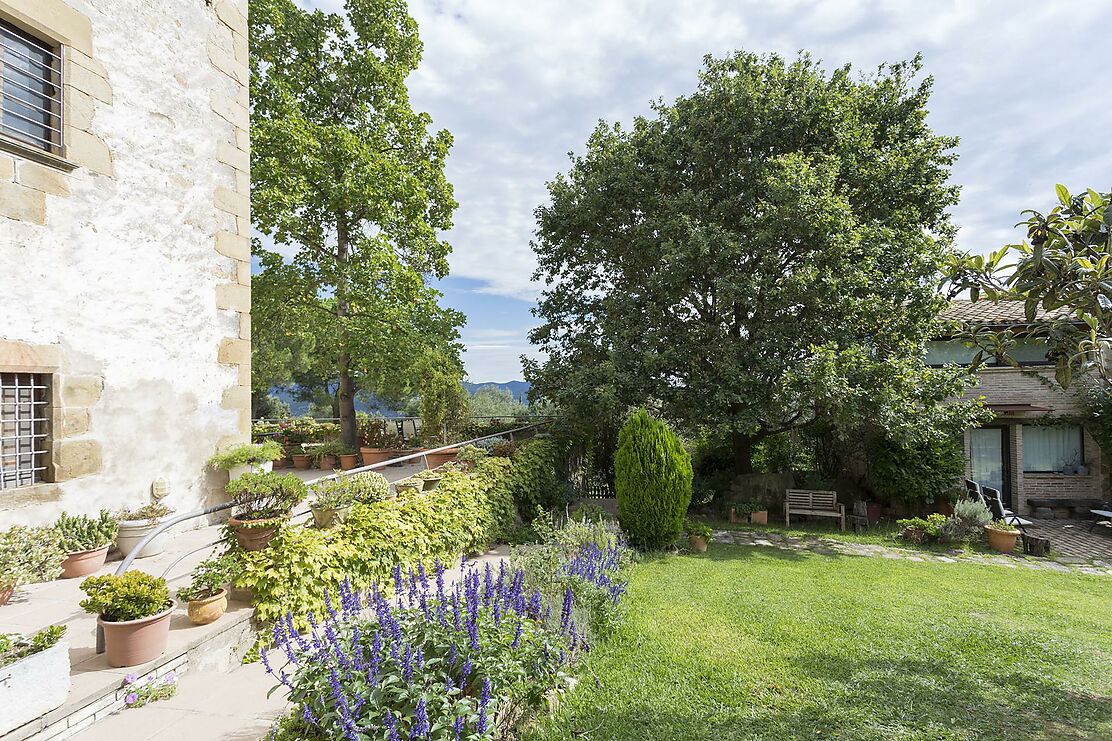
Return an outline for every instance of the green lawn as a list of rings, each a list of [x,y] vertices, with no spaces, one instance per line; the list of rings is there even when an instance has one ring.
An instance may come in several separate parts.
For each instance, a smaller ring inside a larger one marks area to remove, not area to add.
[[[771,522],[767,524],[753,525],[742,523],[731,523],[725,519],[710,517],[695,517],[714,529],[762,532],[771,532],[802,538],[828,538],[845,542],[866,544],[942,553],[954,551],[967,552],[990,552],[983,544],[959,543],[930,543],[916,544],[907,542],[898,536],[903,531],[891,521],[884,521],[874,524],[866,531],[857,534],[848,524],[846,531],[841,531],[834,520],[814,518],[808,521],[798,520],[789,528],[784,526],[782,522]]]
[[[679,741],[689,739],[1112,739],[1112,578],[1009,569],[986,565],[921,563],[718,545],[702,556],[673,556],[645,561],[632,568],[627,621],[614,637],[596,647],[584,667],[581,684],[561,710],[529,735],[530,741],[585,739]]]

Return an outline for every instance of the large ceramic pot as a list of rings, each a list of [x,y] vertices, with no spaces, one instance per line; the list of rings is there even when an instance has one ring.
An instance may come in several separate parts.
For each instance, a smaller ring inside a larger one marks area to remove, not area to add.
[[[273,518],[260,520],[241,520],[235,517],[230,517],[227,524],[233,529],[238,543],[244,551],[256,551],[265,549],[288,517]]]
[[[124,520],[119,523],[117,538],[117,547],[125,557],[131,553],[148,534],[158,527],[160,520]],[[168,535],[164,531],[150,541],[135,557],[144,558],[160,554],[165,550]]]
[[[339,456],[339,465],[342,470],[350,470],[357,467],[357,460],[358,456],[354,454],[345,454]]]
[[[398,456],[396,450],[383,448],[360,447],[360,455],[362,459],[363,465],[369,465],[384,462]]]
[[[104,564],[110,545],[105,545],[95,549],[71,553],[63,560],[62,565],[63,570],[60,578],[67,579],[85,577],[98,571]]]
[[[291,456],[294,469],[307,469],[310,467],[311,457],[307,454],[296,454]]]
[[[231,467],[229,470],[229,476],[230,480],[234,480],[246,473],[253,472],[269,472],[273,471],[274,461],[267,461],[262,463],[250,463]]]
[[[322,470],[331,471],[337,469],[337,457],[329,455],[327,456],[321,456],[319,463],[319,468]]]
[[[171,601],[163,611],[155,615],[130,621],[112,622],[98,618],[98,625],[103,628],[105,644],[105,655],[110,667],[125,667],[143,664],[160,656],[166,649],[173,606]]]
[[[688,539],[690,550],[696,553],[706,553],[708,546],[707,537],[695,535],[690,535]]]
[[[338,508],[310,506],[315,526],[319,529],[328,529],[343,522],[350,511],[352,507],[348,506]]]
[[[451,461],[455,460],[459,450],[458,448],[453,448],[444,451],[432,453],[427,453],[425,457],[430,467],[435,467]]]
[[[1019,531],[1008,531],[996,529],[990,525],[984,526],[990,548],[996,551],[1004,553],[1012,553],[1015,547],[1016,541],[1019,535]]]
[[[0,736],[31,722],[63,704],[71,690],[69,644],[63,640],[50,648],[30,655],[0,668]]]
[[[206,625],[216,621],[226,612],[228,604],[228,590],[221,588],[218,592],[207,598],[191,600],[187,604],[187,613],[191,622],[197,625]]]

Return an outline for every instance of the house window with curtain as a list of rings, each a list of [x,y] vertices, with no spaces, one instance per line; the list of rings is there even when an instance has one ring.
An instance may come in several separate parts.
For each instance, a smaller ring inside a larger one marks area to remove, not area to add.
[[[1083,450],[1082,427],[1074,425],[1023,425],[1023,467],[1025,472],[1038,473],[1063,472],[1067,466],[1075,466],[1083,463]]]
[[[62,151],[62,60],[60,48],[24,32],[12,25],[0,20],[0,134],[57,155]]]

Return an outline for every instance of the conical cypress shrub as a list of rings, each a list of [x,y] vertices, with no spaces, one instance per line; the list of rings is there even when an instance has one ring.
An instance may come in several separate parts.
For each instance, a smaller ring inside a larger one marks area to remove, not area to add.
[[[620,431],[615,461],[615,482],[620,524],[633,545],[642,549],[655,549],[670,545],[678,536],[691,499],[692,469],[690,457],[675,434],[661,421],[654,418],[644,409],[637,409],[628,419]]]

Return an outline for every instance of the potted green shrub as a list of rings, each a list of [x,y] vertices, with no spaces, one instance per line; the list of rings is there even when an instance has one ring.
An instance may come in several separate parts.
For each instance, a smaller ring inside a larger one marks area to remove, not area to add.
[[[101,510],[99,517],[95,519],[80,515],[71,516],[63,512],[54,525],[60,536],[62,549],[68,554],[63,561],[61,579],[84,577],[97,571],[104,565],[108,551],[116,535],[118,523],[106,510]]]
[[[312,458],[314,465],[323,470],[334,470],[338,468],[339,456],[350,453],[350,448],[338,440],[332,440],[323,443],[315,447],[312,454]]]
[[[215,454],[209,461],[214,468],[228,470],[230,479],[235,479],[247,472],[270,472],[273,468],[273,461],[284,457],[284,452],[280,444],[272,439],[258,444],[241,444]]]
[[[296,445],[289,450],[289,456],[295,469],[309,469],[311,461],[311,455],[300,445]]]
[[[998,519],[989,524],[984,526],[989,545],[993,550],[1004,553],[1012,553],[1019,534],[1018,528],[1006,522],[1002,519]]]
[[[226,612],[228,604],[228,592],[226,585],[234,582],[238,569],[238,563],[233,556],[226,554],[203,561],[194,568],[190,585],[179,589],[177,595],[179,600],[187,603],[187,613],[191,622],[197,625],[205,625],[216,621]]]
[[[22,726],[60,706],[66,701],[70,688],[70,670],[69,645],[62,640],[66,630],[66,625],[52,625],[27,638],[16,634],[0,634],[0,736]]]
[[[769,518],[765,503],[754,500],[742,500],[731,505],[729,519],[731,523],[739,523],[766,524]]]
[[[310,505],[316,527],[324,529],[343,522],[355,503],[369,504],[386,498],[390,485],[383,476],[374,472],[360,474],[323,481],[313,485],[312,489],[314,497]]]
[[[60,533],[54,528],[14,526],[0,533],[0,606],[6,604],[16,589],[23,584],[53,580],[61,574],[63,561],[67,555],[62,549]]]
[[[251,551],[264,549],[287,519],[292,508],[306,496],[306,485],[293,474],[280,475],[272,473],[247,473],[227,485],[226,492],[232,496],[235,506],[228,524],[241,548]]]
[[[88,596],[79,604],[85,611],[98,616],[98,625],[103,629],[106,659],[111,667],[135,666],[155,659],[165,651],[173,606],[165,580],[140,571],[129,571],[121,575],[106,575],[90,577],[81,582],[80,588]]]
[[[125,510],[118,515],[118,530],[115,544],[124,556],[129,555],[145,537],[159,526],[164,518],[174,511],[160,501],[154,501],[141,507]],[[167,538],[166,533],[161,533],[144,546],[135,558],[144,558],[162,553],[165,549]]]
[[[685,521],[685,530],[688,536],[688,543],[690,550],[696,553],[705,553],[712,535],[712,531],[710,527],[703,523],[698,521],[689,520]]]
[[[384,425],[380,424],[368,424],[362,432],[362,445],[359,452],[364,466],[387,461],[403,454],[404,441],[400,435],[395,432],[386,432]]]
[[[418,479],[411,478],[397,481],[393,484],[397,495],[409,495],[418,493],[424,490],[424,485],[422,481]]]

